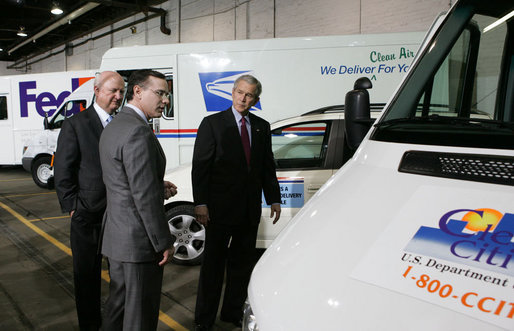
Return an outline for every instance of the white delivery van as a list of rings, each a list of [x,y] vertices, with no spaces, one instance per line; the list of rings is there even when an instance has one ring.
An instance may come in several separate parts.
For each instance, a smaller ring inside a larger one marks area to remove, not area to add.
[[[45,117],[52,117],[62,102],[67,97],[82,84],[94,77],[95,71],[91,70],[76,71],[4,76],[0,77],[0,139],[3,145],[0,155],[0,165],[22,165],[22,155],[32,138],[43,132],[43,121]],[[30,169],[30,165],[24,164],[25,169]]]
[[[260,79],[263,85],[263,93],[259,103],[251,111],[271,122],[305,113],[310,110],[343,103],[341,92],[352,88],[354,80],[367,72],[376,91],[372,102],[385,104],[396,86],[405,75],[423,36],[421,32],[387,34],[336,36],[304,38],[287,38],[141,46],[109,49],[103,56],[100,70],[116,70],[128,77],[131,71],[139,69],[153,69],[163,72],[167,77],[172,94],[171,107],[154,125],[155,132],[167,156],[167,166],[171,168],[191,161],[197,129],[202,119],[209,114],[229,108],[231,104],[231,92],[235,79],[243,74],[249,73]]]
[[[365,89],[360,86],[347,94],[345,105],[346,142],[356,153],[305,205],[265,252],[254,269],[249,287],[243,330],[514,330],[514,2],[510,0],[462,0],[456,2],[446,16],[436,21],[405,78],[370,131],[365,123],[370,123]]]
[[[310,110],[342,103],[341,92],[352,88],[354,80],[364,74],[368,74],[374,86],[373,102],[384,104],[407,71],[423,36],[421,32],[294,38],[286,38],[158,45],[124,47],[110,49],[104,54],[99,71],[115,70],[127,79],[134,70],[149,69],[160,71],[166,75],[172,96],[171,105],[164,113],[160,119],[153,122],[154,130],[166,154],[168,169],[191,161],[194,142],[198,126],[204,117],[214,112],[227,109],[231,103],[231,91],[234,81],[241,75],[249,73],[259,78],[263,84],[263,93],[260,102],[251,110],[271,122],[281,119],[302,114]],[[41,141],[48,140],[56,141],[60,126],[51,124],[61,120],[66,110],[64,106],[50,121],[49,130],[42,136]],[[45,155],[44,160],[49,160],[48,155],[39,151],[37,138],[24,155],[27,164],[34,164],[39,155]],[[91,91],[91,97],[87,99],[86,108],[92,102],[93,80],[83,84],[82,91]],[[42,179],[35,170],[35,183],[45,187],[48,171],[39,171],[45,175]],[[71,94],[70,100],[84,99]]]

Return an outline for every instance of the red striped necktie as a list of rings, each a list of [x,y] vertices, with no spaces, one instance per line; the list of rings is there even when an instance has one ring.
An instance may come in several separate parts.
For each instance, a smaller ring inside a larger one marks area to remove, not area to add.
[[[250,156],[251,156],[250,152],[251,148],[250,145],[250,141],[248,133],[246,126],[246,122],[244,117],[242,117],[241,122],[241,138],[246,158],[247,164],[248,165],[250,165]]]

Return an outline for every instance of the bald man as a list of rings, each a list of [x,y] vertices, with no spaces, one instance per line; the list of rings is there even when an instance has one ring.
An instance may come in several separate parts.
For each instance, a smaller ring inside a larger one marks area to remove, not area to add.
[[[98,248],[101,237],[100,233],[103,215],[106,208],[106,190],[102,178],[102,172],[99,154],[99,139],[104,128],[110,121],[115,111],[120,107],[124,93],[124,80],[117,72],[106,71],[97,75],[94,85],[95,103],[83,111],[65,120],[60,132],[54,161],[55,183],[58,198],[63,212],[69,213],[71,219],[70,240],[73,257],[73,263],[76,306],[80,330],[99,330],[101,325],[101,255]]]

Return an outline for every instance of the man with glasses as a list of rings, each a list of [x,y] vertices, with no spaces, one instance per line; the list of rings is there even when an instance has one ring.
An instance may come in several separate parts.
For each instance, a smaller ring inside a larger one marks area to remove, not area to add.
[[[108,258],[110,279],[109,297],[106,303],[103,324],[104,330],[153,330],[157,328],[164,265],[171,260],[173,253],[173,241],[165,218],[163,201],[176,194],[176,188],[172,183],[163,181],[166,160],[160,144],[148,124],[148,119],[160,117],[169,102],[169,94],[165,76],[158,72],[149,70],[141,70],[133,73],[129,80],[127,88],[127,97],[128,103],[105,129],[100,140],[100,157],[107,194],[107,208],[104,218],[103,231],[102,254]]]

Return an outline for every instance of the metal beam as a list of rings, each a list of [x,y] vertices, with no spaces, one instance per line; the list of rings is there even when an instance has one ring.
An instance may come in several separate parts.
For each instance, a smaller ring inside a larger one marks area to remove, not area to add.
[[[22,47],[28,43],[36,41],[40,37],[45,35],[50,32],[62,25],[67,24],[71,21],[85,13],[95,8],[100,5],[99,3],[89,2],[88,3],[52,24],[39,32],[23,41],[7,51],[9,55],[13,52]]]

